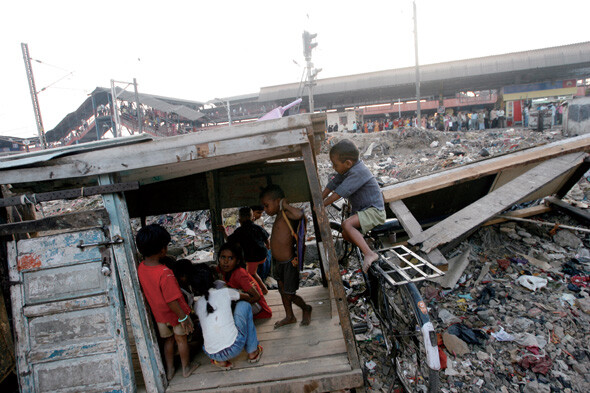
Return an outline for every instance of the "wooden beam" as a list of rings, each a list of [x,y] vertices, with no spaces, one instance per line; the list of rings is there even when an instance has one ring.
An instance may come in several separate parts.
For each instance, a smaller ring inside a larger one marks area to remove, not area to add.
[[[209,209],[211,217],[211,223],[213,238],[214,249],[216,254],[218,253],[219,249],[225,240],[223,233],[219,230],[223,227],[222,210],[220,202],[219,184],[219,175],[216,171],[206,173],[209,205]]]
[[[125,200],[122,193],[108,194],[103,195],[104,206],[109,214],[110,220],[109,231],[111,237],[119,236],[124,239],[124,243],[112,244],[114,259],[115,272],[118,276],[125,300],[127,312],[132,329],[147,393],[164,393],[167,382],[160,352],[155,332],[152,328],[137,274],[137,258],[133,233]],[[112,175],[101,175],[98,182],[102,185],[114,183]],[[127,334],[127,331],[120,334]]]
[[[392,201],[389,205],[390,208],[397,218],[410,238],[418,235],[423,232],[422,227],[409,210],[402,200]],[[435,265],[444,265],[448,263],[443,254],[436,248],[425,255],[429,261]]]
[[[286,146],[252,152],[246,152],[202,160],[198,162],[188,161],[167,164],[154,167],[147,167],[129,171],[120,172],[122,181],[139,181],[141,185],[145,185],[158,182],[210,171],[238,165],[278,158],[285,154],[296,156],[300,155],[294,146]]]
[[[337,308],[349,359],[353,370],[360,368],[360,363],[356,346],[354,333],[352,327],[346,294],[343,286],[331,231],[324,207],[317,170],[314,164],[312,149],[309,143],[302,145],[302,152],[312,197],[312,208],[317,216],[318,220],[318,225],[328,258],[328,271],[329,285],[335,300]]]
[[[76,229],[92,227],[101,227],[110,224],[108,213],[103,209],[98,210],[84,211],[56,216],[52,216],[37,220],[25,221],[0,225],[0,236],[55,230],[72,229]]]
[[[84,187],[75,189],[64,190],[34,194],[18,195],[0,199],[0,207],[34,204],[41,202],[62,199],[68,199],[101,194],[134,190],[139,188],[139,182],[128,182],[126,183],[121,183],[99,186]]]
[[[507,218],[497,217],[490,220],[484,223],[483,226],[487,226],[505,222],[509,221],[508,217],[512,217],[523,218],[537,215],[549,212],[553,209],[549,206],[541,205],[516,210],[507,212],[502,215]]]
[[[2,171],[2,181],[6,183],[17,183],[41,181],[74,177],[86,177],[128,171],[150,167],[177,164],[189,162],[196,166],[220,157],[230,157],[236,154],[248,152],[252,161],[256,160],[258,151],[271,150],[275,148],[306,143],[308,139],[306,129],[302,128],[238,137],[244,133],[236,131],[232,138],[221,139],[199,138],[199,133],[187,134],[187,138],[173,137],[160,139],[155,141],[138,145],[119,146],[108,149],[93,151],[56,158],[45,162],[41,165],[28,168],[9,169]]]
[[[475,179],[521,165],[539,162],[567,154],[583,151],[590,151],[590,133],[578,137],[565,139],[557,142],[487,159],[462,166],[402,182],[382,189],[384,198],[386,202],[407,198],[451,186],[455,184]]]
[[[439,246],[459,237],[482,224],[492,217],[501,212],[540,189],[549,182],[569,171],[575,166],[580,164],[585,157],[585,153],[575,153],[555,158],[544,162],[482,198],[409,240],[409,244],[416,245],[420,244],[422,251],[427,253]]]
[[[556,207],[561,211],[575,218],[582,220],[586,222],[590,222],[590,214],[585,210],[578,208],[567,203],[555,197],[548,197],[544,200]]]

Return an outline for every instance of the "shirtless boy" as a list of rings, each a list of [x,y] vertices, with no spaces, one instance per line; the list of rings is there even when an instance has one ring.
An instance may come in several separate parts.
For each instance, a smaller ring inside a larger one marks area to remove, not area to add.
[[[282,212],[291,220],[291,226],[296,227],[296,221],[302,218],[303,212],[287,203],[283,190],[277,185],[271,185],[262,190],[260,198],[265,211],[269,216],[276,216],[270,240],[274,270],[286,315],[284,319],[275,323],[275,328],[295,323],[297,320],[293,312],[292,303],[303,309],[301,326],[309,325],[311,318],[312,307],[305,302],[296,292],[299,287],[299,275],[298,262],[295,247],[296,243]]]

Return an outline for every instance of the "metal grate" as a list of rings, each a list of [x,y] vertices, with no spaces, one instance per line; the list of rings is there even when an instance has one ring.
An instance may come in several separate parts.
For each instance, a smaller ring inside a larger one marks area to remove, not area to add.
[[[406,247],[402,245],[377,250],[380,256],[380,269],[391,279],[387,279],[391,285],[402,285],[411,282],[416,282],[443,276],[445,273],[428,261]]]

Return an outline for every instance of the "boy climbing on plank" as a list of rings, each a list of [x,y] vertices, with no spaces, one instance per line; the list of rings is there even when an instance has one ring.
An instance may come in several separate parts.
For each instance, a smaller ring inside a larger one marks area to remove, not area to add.
[[[352,141],[346,139],[339,142],[332,147],[329,154],[334,170],[337,172],[328,183],[322,194],[325,207],[341,198],[347,198],[352,206],[351,216],[342,223],[343,235],[344,239],[355,244],[363,252],[364,258],[362,265],[363,271],[367,272],[372,263],[380,257],[370,248],[362,236],[376,226],[384,223],[386,218],[384,203],[380,188],[374,176],[359,158],[359,151]]]
[[[166,229],[159,225],[153,224],[140,229],[136,236],[136,244],[144,259],[138,266],[138,277],[144,294],[149,304],[157,324],[157,329],[161,338],[165,340],[164,347],[164,353],[167,370],[167,379],[171,380],[175,373],[174,362],[174,342],[177,343],[182,365],[183,377],[188,377],[198,368],[199,363],[190,364],[190,356],[187,335],[194,330],[192,322],[189,315],[191,311],[180,289],[177,281],[172,271],[160,262],[166,255],[171,238]]]
[[[284,319],[275,323],[275,328],[294,323],[297,321],[292,308],[293,303],[303,310],[301,326],[309,325],[311,318],[312,307],[305,302],[296,292],[299,287],[299,264],[295,247],[296,243],[286,219],[291,220],[291,227],[297,227],[295,223],[303,217],[303,212],[287,203],[283,190],[277,185],[269,185],[260,193],[260,199],[266,213],[270,216],[276,216],[270,240],[272,255],[272,261],[282,301],[286,314]]]

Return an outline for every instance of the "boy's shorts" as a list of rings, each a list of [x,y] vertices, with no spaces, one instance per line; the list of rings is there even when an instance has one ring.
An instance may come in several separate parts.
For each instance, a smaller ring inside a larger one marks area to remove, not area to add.
[[[359,221],[361,226],[361,231],[363,235],[375,227],[384,223],[386,219],[386,214],[385,210],[380,210],[375,207],[370,207],[366,209],[358,212]]]
[[[173,327],[170,323],[157,322],[158,331],[161,338],[165,339],[170,337],[174,335],[182,336],[187,334],[184,328],[180,323]],[[190,321],[190,316],[189,319]]]
[[[291,263],[292,259],[287,261],[278,261],[273,258],[272,262],[274,266],[275,277],[277,281],[283,282],[283,292],[286,294],[295,295],[299,287],[299,269]]]

